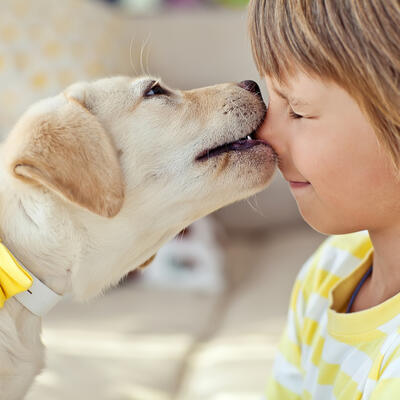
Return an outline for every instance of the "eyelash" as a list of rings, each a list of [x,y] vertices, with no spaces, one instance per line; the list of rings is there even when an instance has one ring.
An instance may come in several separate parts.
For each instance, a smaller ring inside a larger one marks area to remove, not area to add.
[[[151,85],[146,90],[143,96],[146,97],[151,97],[155,96],[168,95],[168,91],[161,87],[158,82],[154,81],[153,81]]]
[[[303,116],[295,113],[291,108],[289,111],[289,114],[290,118],[295,119],[299,119],[303,118]]]

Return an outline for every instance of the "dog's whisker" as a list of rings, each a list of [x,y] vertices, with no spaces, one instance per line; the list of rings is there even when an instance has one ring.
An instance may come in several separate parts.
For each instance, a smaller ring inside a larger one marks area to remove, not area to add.
[[[133,62],[133,53],[132,55],[134,40],[134,36],[133,36],[130,43],[129,53],[130,59],[130,66],[131,66],[133,71],[136,77],[137,75],[138,77],[138,73],[136,68]]]
[[[254,207],[251,203],[249,199],[246,199],[246,201],[249,205],[252,210],[255,211],[256,211],[254,208]]]
[[[151,34],[149,33],[141,48],[140,57],[140,62],[142,75],[143,74],[149,75],[144,66],[143,59],[145,49],[149,41],[150,37]]]
[[[260,215],[265,216],[262,211],[260,207],[258,202],[258,198],[257,195],[255,195],[253,196],[254,200],[255,206],[258,210],[260,214]]]
[[[282,170],[282,161],[278,154],[276,154],[275,157],[276,157],[277,165],[280,170]]]
[[[253,211],[254,211],[259,215],[263,217],[265,217],[265,216],[262,212],[258,207],[258,205],[256,206],[254,206],[251,202],[249,197],[247,200],[246,198],[247,203],[249,204]]]
[[[151,43],[150,38],[151,34],[149,34],[149,40],[147,48],[146,63],[146,68],[148,72],[148,75],[153,75],[152,71],[150,69],[150,61],[151,47]],[[158,73],[157,76],[159,75]]]
[[[245,116],[242,111],[240,107],[237,107],[236,109],[241,115],[241,116],[246,124],[246,125],[250,126],[251,124],[249,123],[249,119],[245,117]]]
[[[150,70],[150,61],[149,63],[150,55],[151,47],[149,43],[147,54],[146,57],[146,63],[145,63],[147,70],[147,75],[152,75],[151,71]]]

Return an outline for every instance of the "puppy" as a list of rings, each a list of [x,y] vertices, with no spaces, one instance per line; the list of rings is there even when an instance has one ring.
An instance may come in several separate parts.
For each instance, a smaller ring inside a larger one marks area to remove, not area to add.
[[[0,148],[0,238],[6,248],[35,280],[31,289],[9,298],[0,309],[0,396],[2,400],[21,400],[44,363],[44,348],[40,339],[42,309],[30,308],[30,296],[36,292],[36,284],[43,283],[51,298],[69,293],[79,300],[90,299],[116,283],[130,271],[149,262],[160,247],[192,222],[221,207],[254,194],[267,186],[275,170],[276,158],[270,146],[251,137],[265,117],[266,108],[255,82],[247,81],[237,84],[225,84],[188,91],[172,90],[156,79],[145,77],[138,78],[114,77],[93,82],[74,84],[58,95],[35,104],[24,114]]]

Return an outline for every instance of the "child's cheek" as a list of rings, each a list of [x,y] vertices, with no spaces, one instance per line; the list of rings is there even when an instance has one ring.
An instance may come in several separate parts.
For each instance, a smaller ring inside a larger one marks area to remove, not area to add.
[[[312,141],[301,140],[300,138],[295,140],[292,144],[292,157],[293,163],[295,168],[303,178],[307,181],[311,182],[318,180],[322,174],[321,171],[322,164],[326,164],[325,163],[324,157],[321,157],[321,153]]]

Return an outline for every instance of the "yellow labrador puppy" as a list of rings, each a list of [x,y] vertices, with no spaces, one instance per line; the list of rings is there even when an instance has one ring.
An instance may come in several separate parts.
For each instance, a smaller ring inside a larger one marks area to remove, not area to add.
[[[24,114],[0,149],[0,237],[3,247],[0,260],[12,254],[16,262],[34,281],[30,288],[4,301],[0,310],[0,398],[4,400],[21,400],[44,363],[44,349],[40,339],[41,317],[62,295],[69,293],[81,300],[89,299],[115,284],[130,271],[149,262],[160,247],[193,221],[223,206],[254,194],[266,187],[275,170],[276,156],[266,143],[251,137],[264,119],[266,110],[257,85],[250,80],[237,84],[225,84],[189,91],[170,90],[158,80],[146,77],[139,78],[117,77],[88,83],[76,83],[58,95],[35,104]]]

